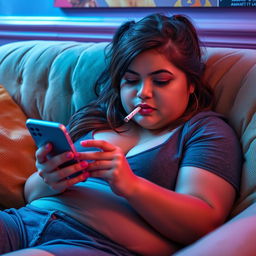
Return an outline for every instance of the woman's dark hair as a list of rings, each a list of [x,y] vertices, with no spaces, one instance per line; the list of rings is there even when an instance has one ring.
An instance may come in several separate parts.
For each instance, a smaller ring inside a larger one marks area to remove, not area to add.
[[[91,130],[110,129],[116,129],[124,123],[123,119],[127,115],[122,106],[120,98],[120,82],[128,67],[135,57],[146,50],[155,49],[166,56],[169,61],[185,73],[187,78],[188,84],[193,84],[195,88],[194,92],[190,97],[188,106],[185,112],[179,119],[179,123],[187,120],[197,113],[203,110],[208,110],[212,107],[213,101],[213,95],[211,89],[202,82],[202,75],[204,66],[201,59],[201,50],[198,36],[195,28],[188,18],[182,15],[174,15],[170,17],[159,14],[153,14],[146,17],[137,22],[131,21],[125,23],[119,27],[114,36],[112,41],[107,50],[108,65],[95,86],[95,90],[100,92],[97,99],[74,114],[71,119],[69,124],[71,137],[74,141]]]

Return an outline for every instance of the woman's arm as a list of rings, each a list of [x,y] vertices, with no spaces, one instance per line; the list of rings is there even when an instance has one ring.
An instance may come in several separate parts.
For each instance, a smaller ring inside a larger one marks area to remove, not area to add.
[[[236,256],[246,255],[247,256],[251,256],[255,255],[256,249],[255,236],[256,238],[256,202],[249,207],[237,216],[225,224],[206,236],[199,240],[195,243],[176,253],[173,256],[213,256],[225,256],[229,255]]]
[[[189,244],[217,227],[224,222],[233,204],[235,196],[235,190],[228,182],[216,175],[200,168],[190,167],[183,167],[180,171],[176,191],[171,191],[158,186],[142,178],[138,178],[137,182],[133,182],[133,191],[125,197],[141,216],[156,229],[161,233],[170,239],[185,244]]]
[[[38,171],[30,176],[26,182],[24,190],[25,198],[28,203],[34,200],[42,197],[55,195],[63,192],[69,187],[79,182],[87,180],[88,173],[84,171],[88,164],[84,161],[63,168],[59,168],[59,166],[66,162],[71,160],[74,158],[74,154],[71,152],[67,152],[51,158],[52,159],[48,159],[47,155],[52,149],[51,144],[48,144],[43,147],[40,147],[36,152],[36,166]],[[69,176],[79,172],[82,171],[79,175],[72,178]]]
[[[208,171],[199,168],[191,167],[182,167],[179,174],[176,191],[170,191],[134,174],[131,169],[122,151],[117,147],[105,141],[88,140],[81,143],[83,146],[100,148],[101,152],[85,152],[80,154],[83,160],[94,160],[89,165],[87,169],[92,177],[99,177],[108,181],[113,191],[117,194],[127,199],[132,207],[152,226],[160,233],[166,237],[178,243],[187,244],[192,242],[204,235],[218,226],[224,221],[233,203],[235,196],[235,190],[228,182],[216,175]]]

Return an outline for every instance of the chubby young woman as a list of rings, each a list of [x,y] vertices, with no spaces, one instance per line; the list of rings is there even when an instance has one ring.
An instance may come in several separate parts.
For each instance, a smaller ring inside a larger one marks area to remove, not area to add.
[[[191,243],[214,229],[224,222],[227,217],[239,190],[240,174],[242,159],[240,145],[235,133],[222,116],[212,111],[213,101],[212,92],[202,80],[203,66],[198,35],[189,19],[179,14],[169,17],[154,13],[137,22],[127,22],[120,26],[106,50],[108,65],[95,86],[99,94],[97,100],[79,110],[71,119],[68,127],[78,152],[75,156],[69,151],[49,159],[47,155],[53,147],[50,143],[36,151],[36,165],[38,170],[27,181],[25,187],[25,195],[28,202],[27,206],[20,209],[10,209],[1,213],[1,253],[15,251],[7,255],[77,255],[95,255],[99,256],[116,255],[139,255],[166,256]],[[81,162],[60,169],[60,165],[77,157]],[[123,119],[135,109],[139,111],[127,122]],[[77,172],[77,176],[69,177]]]

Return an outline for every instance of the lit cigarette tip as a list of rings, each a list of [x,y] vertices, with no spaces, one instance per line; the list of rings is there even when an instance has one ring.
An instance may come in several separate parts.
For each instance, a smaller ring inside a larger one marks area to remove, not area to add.
[[[135,108],[131,113],[127,115],[124,119],[125,122],[129,122],[134,116],[135,115],[141,110],[141,107],[139,106]]]

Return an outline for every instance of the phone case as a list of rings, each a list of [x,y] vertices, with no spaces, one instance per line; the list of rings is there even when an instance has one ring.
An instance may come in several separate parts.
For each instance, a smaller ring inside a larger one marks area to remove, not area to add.
[[[53,149],[50,155],[53,156],[69,151],[76,152],[74,145],[70,137],[66,128],[63,124],[55,122],[41,120],[33,119],[28,119],[26,123],[26,125],[30,132],[38,148],[39,147],[40,147],[48,143],[48,142],[52,144],[53,148]]]
[[[39,147],[46,145],[44,144],[51,143],[54,149],[48,154],[49,158],[62,153],[71,151],[75,153],[76,151],[75,147],[70,137],[66,128],[63,124],[55,122],[33,119],[29,119],[26,121],[26,125],[38,148]],[[77,163],[78,160],[72,159],[59,166],[61,168],[68,166],[72,164]],[[68,177],[72,178],[82,173],[80,171]]]

